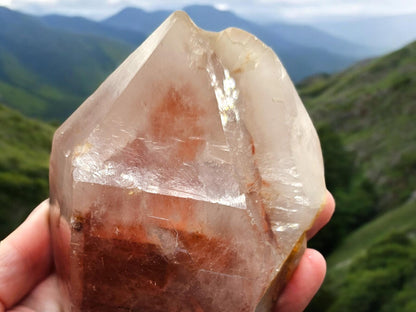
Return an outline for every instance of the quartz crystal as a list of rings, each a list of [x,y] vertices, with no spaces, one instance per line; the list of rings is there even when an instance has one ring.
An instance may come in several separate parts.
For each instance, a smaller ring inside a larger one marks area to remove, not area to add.
[[[65,311],[173,311],[218,312],[271,311],[278,294],[294,269],[304,249],[305,235],[323,203],[326,194],[320,145],[315,129],[286,71],[273,51],[252,35],[238,29],[228,29],[218,33],[201,30],[182,12],[175,12],[135,51],[104,82],[55,133],[50,164],[51,206],[51,224],[54,257]]]

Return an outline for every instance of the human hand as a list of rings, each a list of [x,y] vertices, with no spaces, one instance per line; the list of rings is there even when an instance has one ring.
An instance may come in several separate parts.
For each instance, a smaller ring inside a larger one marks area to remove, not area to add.
[[[28,312],[32,311],[41,312],[56,312],[61,311],[59,303],[59,296],[56,276],[53,272],[53,266],[49,226],[49,203],[47,199],[39,205],[19,227],[4,240],[0,243],[0,312]]]
[[[318,251],[308,248],[303,255],[298,266],[293,274],[291,279],[286,286],[278,299],[275,310],[277,312],[301,312],[305,309],[319,289],[324,279],[326,272],[326,262],[323,256]],[[325,205],[316,218],[314,223],[311,228],[307,233],[307,240],[311,239],[320,229],[328,223],[334,212],[335,208],[335,202],[333,197],[328,191]]]
[[[31,214],[24,223],[4,240],[0,245],[0,312],[8,311],[21,312],[39,311],[56,312],[61,311],[59,300],[59,295],[56,276],[53,271],[52,253],[50,243],[49,220],[49,208],[48,201],[43,201]],[[326,269],[325,259],[317,252],[311,249],[307,249],[292,277],[279,298],[277,303],[276,312],[298,312],[303,311],[319,288],[323,281]],[[335,204],[332,197],[328,192],[328,199],[326,205],[317,218],[313,226],[307,233],[308,239],[321,229],[329,220],[334,210]]]

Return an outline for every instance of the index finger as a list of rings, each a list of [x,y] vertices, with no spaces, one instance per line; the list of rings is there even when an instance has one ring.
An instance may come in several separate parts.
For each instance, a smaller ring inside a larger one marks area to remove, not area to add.
[[[49,274],[52,266],[52,254],[50,245],[49,222],[49,203],[47,199],[39,205],[23,223],[0,244],[0,312],[11,307],[19,301],[37,284]]]

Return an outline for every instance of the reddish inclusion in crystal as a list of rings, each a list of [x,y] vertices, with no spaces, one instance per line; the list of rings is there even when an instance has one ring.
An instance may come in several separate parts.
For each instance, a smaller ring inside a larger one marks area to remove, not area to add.
[[[81,307],[81,311],[188,311],[213,311],[194,277],[201,270],[231,274],[236,262],[242,262],[238,258],[238,254],[229,248],[229,242],[204,235],[199,232],[186,232],[192,220],[192,212],[195,208],[193,200],[154,194],[133,195],[142,196],[158,218],[153,220],[161,230],[165,230],[176,236],[182,247],[169,259],[162,252],[160,246],[151,242],[143,226],[127,228],[116,224],[111,228],[118,227],[119,233],[110,231],[91,217],[99,207],[91,207],[89,215],[82,217],[76,217],[77,221],[72,224],[73,235],[83,235],[84,247],[80,261],[83,265],[83,293]],[[192,103],[193,98],[189,89],[183,88],[179,91],[171,87],[167,92],[163,101],[152,110],[148,132],[144,136],[153,141],[168,145],[169,159],[174,159],[176,163],[168,164],[174,171],[176,166],[194,160],[205,144],[203,138],[204,130],[199,121],[204,118],[205,111]],[[138,138],[131,142],[117,155],[112,158],[113,161],[121,162],[129,166],[140,166],[153,163],[155,160],[143,139]],[[109,205],[106,209],[118,209]],[[165,298],[171,298],[168,303]],[[169,219],[168,223],[162,219]]]
[[[199,233],[189,233],[176,228],[165,228],[177,237],[184,249],[176,251],[173,257],[169,258],[163,255],[158,245],[147,242],[145,230],[137,228],[122,228],[120,236],[107,232],[96,223],[93,230],[91,224],[92,220],[89,213],[83,220],[82,231],[85,244],[81,262],[84,270],[83,283],[83,297],[80,311],[188,311],[214,311],[205,297],[195,277],[199,269],[223,273],[230,273],[236,262],[240,262],[238,255],[229,248],[229,242],[216,238],[211,238]],[[164,196],[152,194],[153,202],[162,204],[170,200],[171,208],[182,209],[181,200],[186,203],[186,199],[174,199]],[[92,207],[91,214],[97,208]],[[123,236],[131,238],[123,239]]]
[[[179,91],[172,87],[168,91],[164,99],[153,111],[150,118],[151,122],[149,133],[151,138],[158,142],[167,142],[173,139],[178,141],[173,157],[182,162],[188,162],[194,160],[197,154],[201,149],[205,143],[201,138],[203,134],[204,130],[198,121],[204,118],[205,113],[199,106],[192,103],[194,99],[191,93],[190,88],[184,87]]]
[[[131,167],[145,167],[149,166],[168,167],[173,170],[187,162],[192,162],[203,148],[205,144],[203,136],[206,130],[202,126],[200,121],[204,119],[206,112],[198,105],[193,104],[194,98],[191,92],[197,92],[191,88],[185,86],[178,91],[174,86],[167,90],[166,94],[160,103],[151,103],[148,105],[151,109],[148,126],[145,133],[137,133],[137,138],[131,142],[121,151],[109,160],[125,164]],[[163,153],[170,162],[168,164],[164,161],[158,164],[158,160],[147,145],[146,141],[156,143],[168,147],[163,149]]]

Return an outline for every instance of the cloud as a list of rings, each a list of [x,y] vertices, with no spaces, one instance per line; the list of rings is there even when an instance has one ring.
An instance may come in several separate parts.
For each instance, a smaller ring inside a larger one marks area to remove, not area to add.
[[[348,16],[360,15],[360,13],[364,12],[362,6],[357,3],[353,3],[335,4],[336,3],[328,5],[329,4],[321,5],[306,5],[302,7],[290,7],[282,9],[282,16],[288,19],[296,19],[301,18],[301,19],[318,17],[321,16],[341,16],[350,15]]]
[[[11,3],[12,0],[0,0],[0,6],[3,6],[10,7]]]
[[[15,9],[37,14],[57,13],[71,15],[81,15],[99,19],[110,15],[127,6],[134,6],[149,10],[166,9],[170,10],[179,9],[191,4],[210,4],[221,10],[230,10],[249,18],[261,20],[268,19],[288,19],[297,21],[318,19],[322,17],[350,16],[393,15],[416,12],[416,1],[412,0],[249,0],[245,1],[235,0],[220,0],[216,1],[200,0],[174,0],[170,1],[162,0],[0,0],[0,4]]]
[[[214,3],[214,7],[218,10],[223,11],[229,10],[230,8],[229,4],[225,3],[217,3],[215,5]]]

